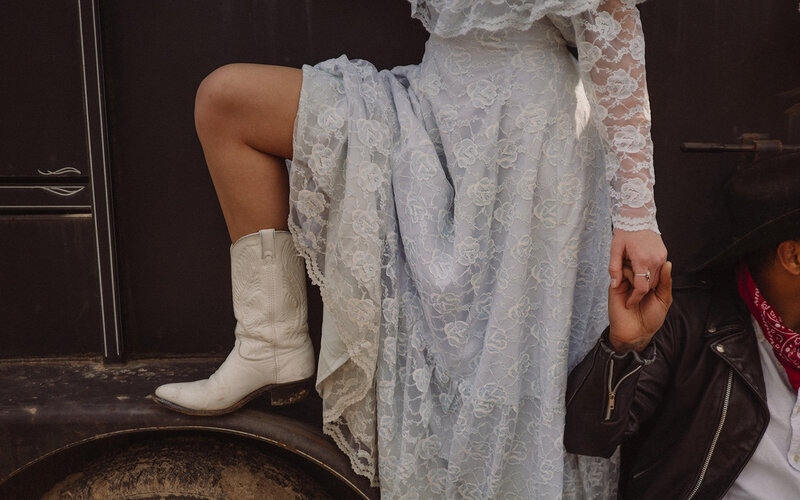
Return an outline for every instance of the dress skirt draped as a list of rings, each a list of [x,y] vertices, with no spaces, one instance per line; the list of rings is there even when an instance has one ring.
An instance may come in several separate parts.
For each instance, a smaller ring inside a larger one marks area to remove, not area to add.
[[[400,495],[415,490],[421,497],[502,498],[555,498],[562,493],[564,392],[568,370],[591,347],[607,322],[606,293],[611,220],[602,150],[576,66],[560,31],[546,18],[524,31],[475,31],[449,39],[431,35],[421,64],[380,72],[367,62],[340,58],[303,68],[303,85],[294,138],[294,156],[291,165],[291,229],[314,282],[320,286],[326,311],[318,387],[324,398],[324,425],[361,473],[374,476],[378,452],[382,490]]]

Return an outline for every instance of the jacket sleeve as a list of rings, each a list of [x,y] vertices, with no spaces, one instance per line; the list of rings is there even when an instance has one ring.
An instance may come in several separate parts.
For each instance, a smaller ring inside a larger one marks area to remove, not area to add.
[[[638,431],[642,423],[652,416],[661,401],[671,375],[669,356],[673,351],[666,341],[670,339],[669,319],[640,354],[633,351],[618,355],[608,344],[608,328],[595,346],[569,376],[566,396],[567,406],[564,442],[568,452],[584,455],[610,457],[617,447]]]

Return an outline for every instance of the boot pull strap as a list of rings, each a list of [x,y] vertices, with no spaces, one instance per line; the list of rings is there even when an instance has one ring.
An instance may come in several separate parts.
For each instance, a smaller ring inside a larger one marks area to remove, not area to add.
[[[275,248],[274,229],[268,229],[266,230],[260,230],[259,233],[261,239],[262,259],[273,258],[275,254]]]

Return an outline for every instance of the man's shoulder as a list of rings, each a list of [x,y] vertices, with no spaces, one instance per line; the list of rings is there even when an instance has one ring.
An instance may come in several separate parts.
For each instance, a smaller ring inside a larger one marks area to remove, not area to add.
[[[677,293],[711,291],[720,280],[720,275],[708,272],[700,271],[698,272],[687,272],[676,274],[673,278],[673,293]]]
[[[661,329],[662,333],[662,339],[666,340],[665,335],[681,345],[686,337],[693,338],[697,337],[697,332],[702,331],[710,310],[715,302],[714,298],[718,293],[719,282],[716,277],[707,273],[694,273],[677,274],[673,278],[672,291],[673,301],[664,324]]]
[[[672,330],[672,334],[682,337],[693,332],[700,332],[712,327],[718,323],[736,323],[746,321],[746,311],[738,295],[738,288],[732,271],[725,270],[721,271],[707,271],[688,273],[676,275],[673,280],[673,302],[669,312],[666,324],[668,330]]]
[[[673,292],[673,308],[677,307],[679,308],[690,307],[693,309],[710,307],[709,306],[714,296],[720,295],[721,288],[727,288],[728,286],[723,276],[707,272],[688,272],[675,275],[673,279],[672,294]]]

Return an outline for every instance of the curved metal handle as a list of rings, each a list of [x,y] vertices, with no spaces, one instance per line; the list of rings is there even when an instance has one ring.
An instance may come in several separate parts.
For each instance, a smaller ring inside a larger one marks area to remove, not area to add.
[[[58,175],[72,174],[81,175],[81,171],[74,167],[70,166],[66,166],[54,171],[48,171],[36,170],[41,175],[47,176]]]

